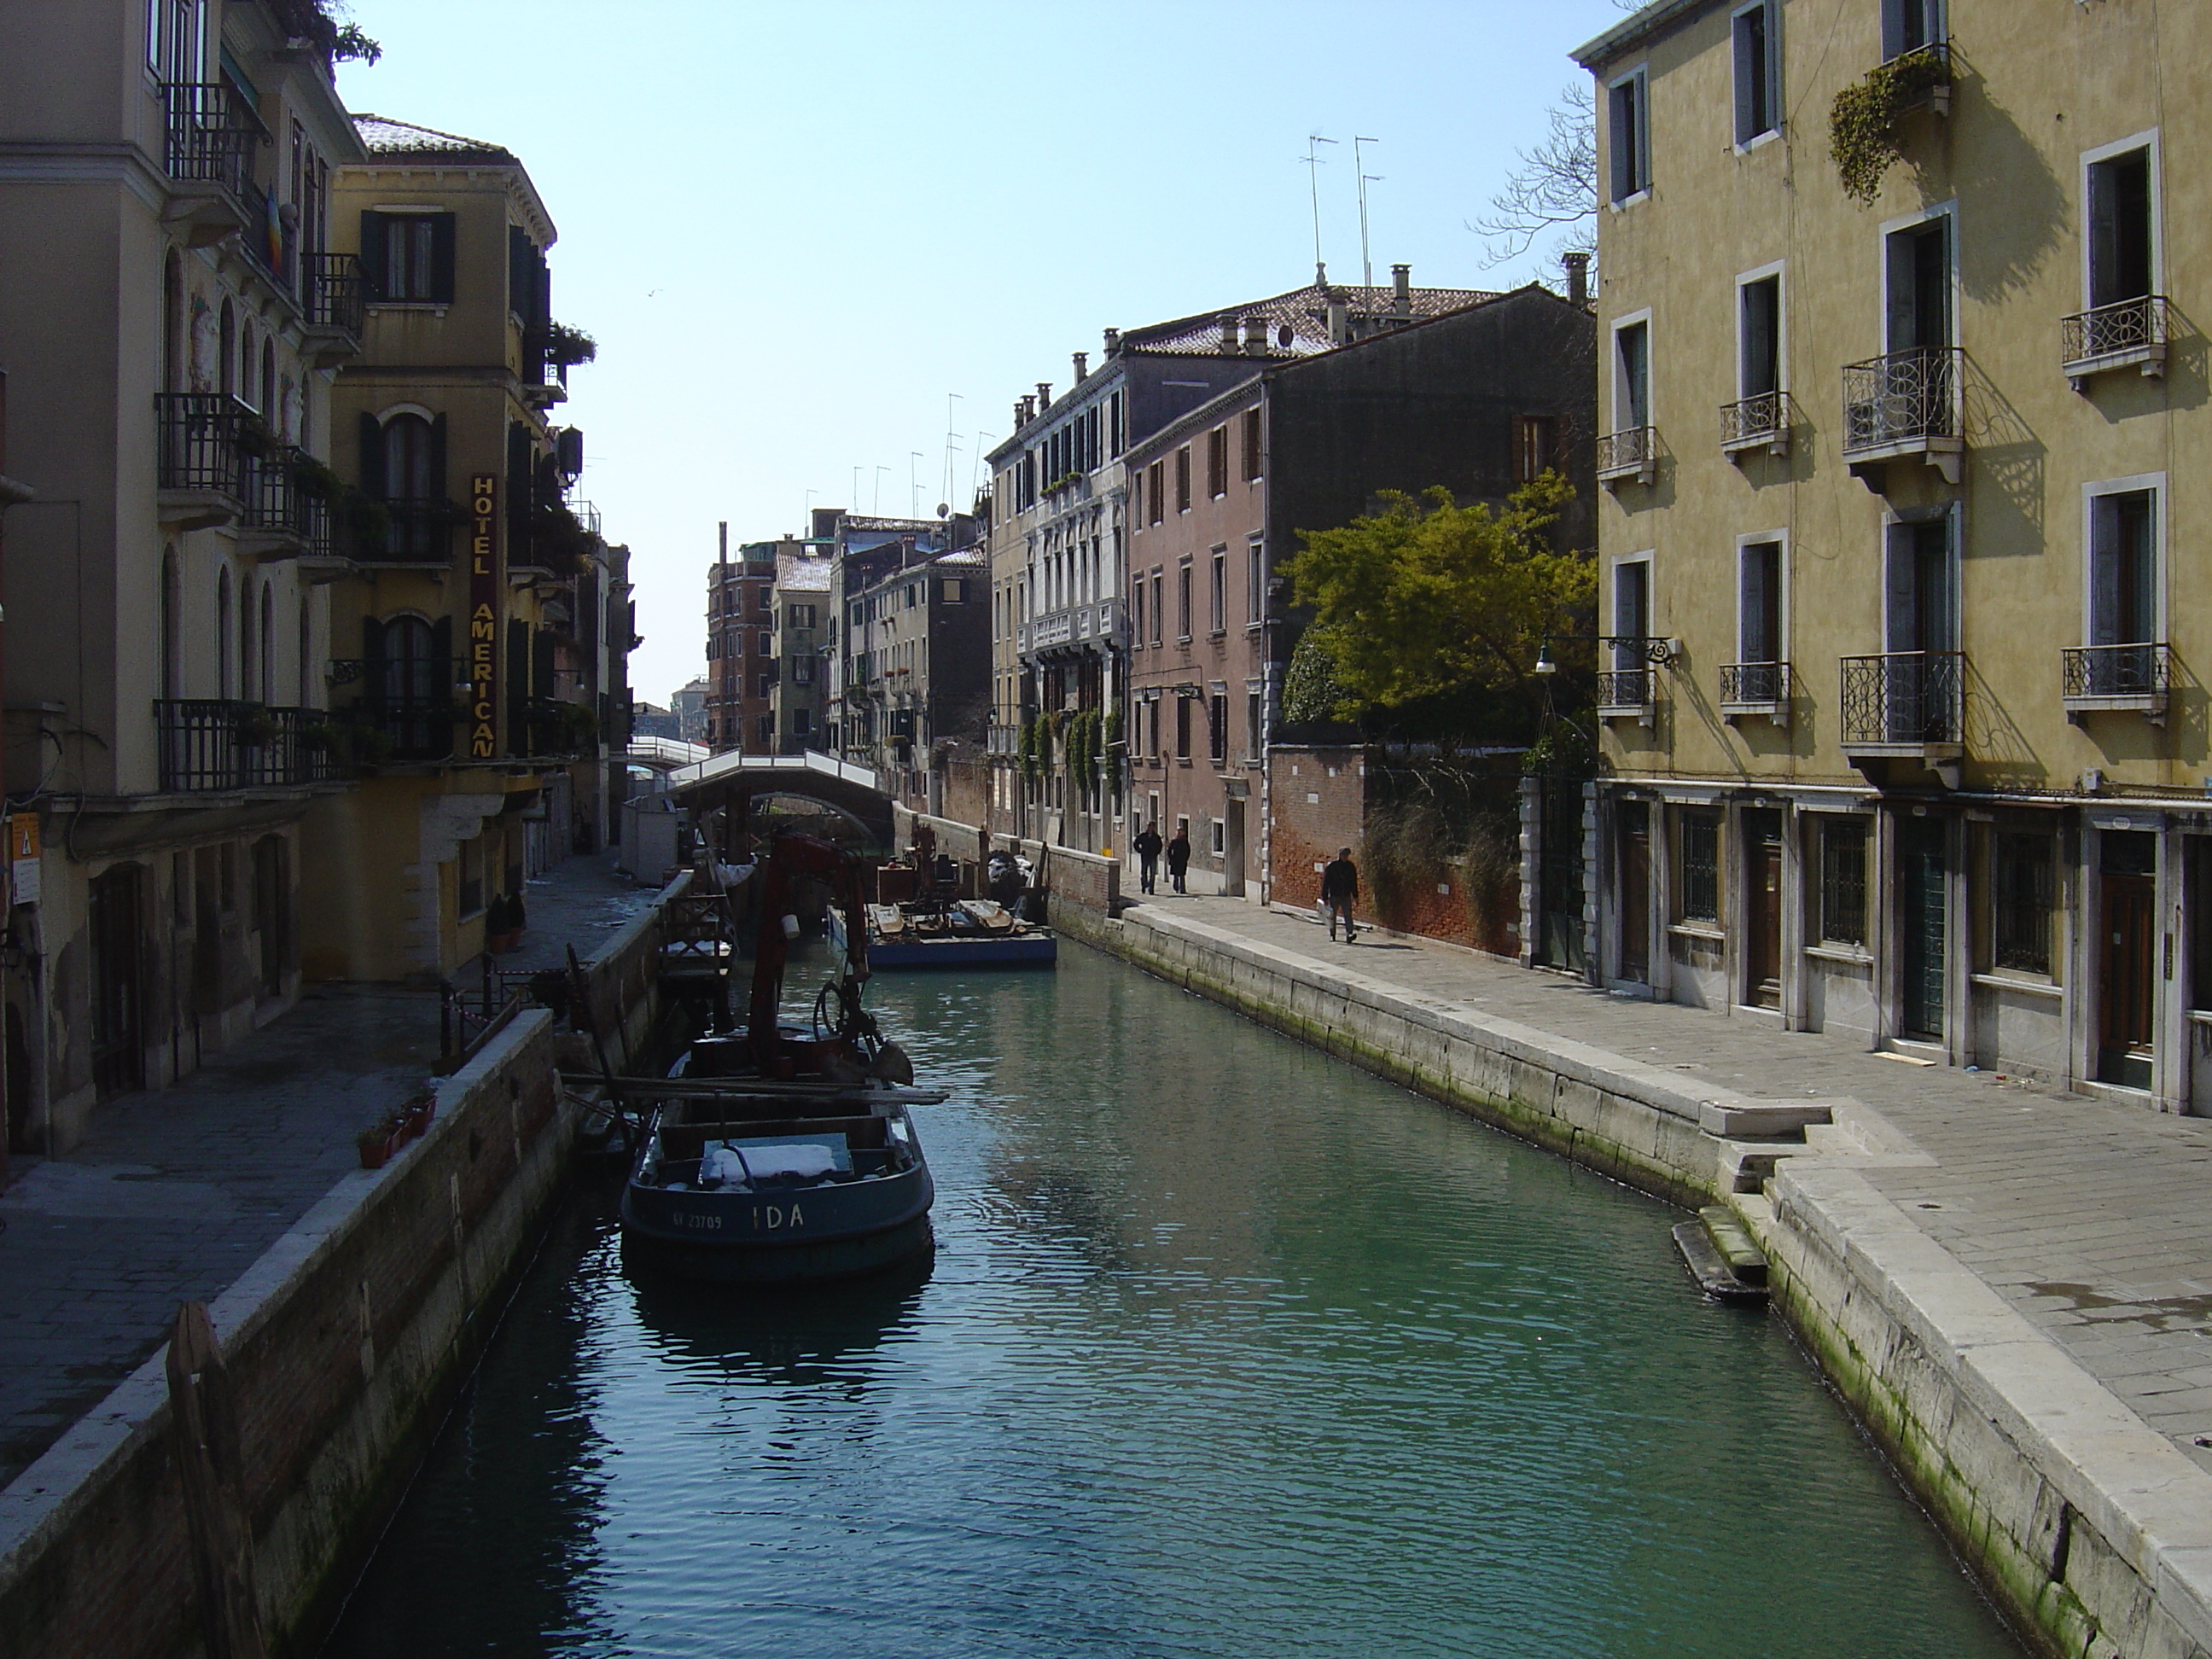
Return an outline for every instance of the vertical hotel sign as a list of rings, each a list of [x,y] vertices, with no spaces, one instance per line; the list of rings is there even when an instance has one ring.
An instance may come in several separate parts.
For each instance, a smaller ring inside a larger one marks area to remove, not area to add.
[[[489,760],[497,758],[496,714],[498,706],[497,662],[500,592],[497,546],[497,480],[495,475],[480,474],[471,477],[468,647],[469,714],[469,754],[472,759]]]

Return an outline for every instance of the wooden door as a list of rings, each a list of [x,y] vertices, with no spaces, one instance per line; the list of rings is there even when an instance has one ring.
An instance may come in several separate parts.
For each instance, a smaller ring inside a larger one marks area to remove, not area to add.
[[[1770,811],[1746,814],[1747,874],[1749,884],[1747,980],[1747,1000],[1753,1006],[1779,1010],[1780,992],[1783,879],[1783,860],[1779,814]]]
[[[1619,978],[1647,985],[1650,981],[1649,951],[1650,929],[1650,860],[1648,805],[1639,801],[1622,804],[1620,820],[1620,929]]]
[[[139,867],[127,865],[111,869],[90,883],[88,927],[92,994],[92,1058],[95,1087],[102,1097],[141,1086],[143,1079],[142,1003],[139,946],[141,930]]]
[[[2151,1087],[2155,1016],[2154,881],[2148,874],[2107,873],[2101,881],[2103,927],[2099,1077],[2102,1081],[2146,1090]]]
[[[1939,821],[1908,817],[1901,821],[1899,857],[1899,899],[1902,951],[1899,1028],[1904,1036],[1938,1042],[1943,1036],[1947,956],[1947,893],[1943,824]]]

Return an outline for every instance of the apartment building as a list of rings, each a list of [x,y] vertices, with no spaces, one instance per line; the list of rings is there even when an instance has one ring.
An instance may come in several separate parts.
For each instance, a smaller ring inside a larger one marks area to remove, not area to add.
[[[1316,283],[1223,311],[1198,313],[1131,330],[1107,329],[1100,366],[1074,353],[1073,386],[1056,400],[1048,381],[1015,403],[1013,434],[991,453],[992,687],[990,820],[998,828],[1094,851],[1124,845],[1130,836],[1124,738],[1133,642],[1128,604],[1129,485],[1124,451],[1198,406],[1251,380],[1267,363],[1296,360],[1484,298],[1480,291],[1413,288],[1408,267],[1397,266],[1391,289]]]
[[[1584,299],[1532,286],[1503,295],[1461,294],[1458,305],[1405,303],[1397,315],[1333,348],[1260,365],[1248,380],[1130,446],[1126,455],[1131,521],[1127,593],[1131,659],[1127,744],[1130,813],[1170,837],[1179,827],[1191,836],[1193,870],[1212,873],[1224,893],[1266,898],[1273,881],[1267,753],[1279,738],[1281,678],[1304,623],[1278,572],[1299,545],[1298,532],[1343,526],[1373,507],[1382,492],[1446,488],[1460,502],[1501,505],[1516,489],[1553,470],[1576,488],[1553,532],[1560,546],[1585,549],[1593,544],[1593,325]]]
[[[776,753],[795,755],[823,745],[830,678],[827,654],[831,624],[830,603],[834,576],[834,542],[806,542],[780,553],[771,600],[775,621],[775,666],[770,712]]]
[[[866,663],[868,612],[862,598],[890,575],[944,554],[975,544],[981,533],[978,521],[967,514],[951,514],[940,520],[863,515],[826,508],[815,509],[813,525],[817,542],[829,544],[831,577],[827,630],[821,642],[827,679],[824,711],[827,740],[818,747],[860,764],[872,765],[885,737],[880,727],[881,705],[866,692],[879,664]]]
[[[911,806],[935,813],[945,812],[948,775],[957,759],[969,759],[983,751],[989,707],[989,656],[987,556],[972,546],[934,554],[921,550],[878,572],[866,586],[846,587],[844,604],[844,757],[876,769],[884,787]]]
[[[2212,651],[2186,599],[2211,477],[2188,459],[2212,434],[2184,326],[2206,228],[2186,207],[2189,156],[2207,152],[2212,18],[2142,0],[1668,0],[1640,11],[1576,54],[1595,77],[1600,118],[1604,775],[1597,786],[1592,971],[1609,985],[1940,1062],[2030,1074],[2185,1111],[2212,1105],[2203,1031],[2212,1002],[2212,794],[2194,665]],[[1846,92],[1877,115],[1841,169],[1831,155],[1830,112]]]
[[[705,702],[706,742],[714,752],[775,753],[775,720],[772,705],[775,672],[774,591],[779,542],[743,544],[735,560],[729,556],[726,525],[721,526],[720,554],[708,575],[707,658],[708,690]]]
[[[556,230],[522,161],[501,146],[376,115],[353,117],[361,151],[332,180],[335,246],[358,257],[366,286],[362,351],[341,373],[332,394],[346,521],[330,586],[327,744],[362,781],[357,792],[316,808],[308,878],[307,965],[315,976],[379,980],[447,976],[481,951],[489,909],[552,862],[607,839],[611,795],[621,788],[607,747],[622,740],[629,702],[624,662],[634,637],[625,550],[606,547],[595,510],[570,493],[583,467],[581,432],[553,423],[574,353],[551,312],[549,250]]]
[[[317,742],[336,538],[330,506],[331,374],[359,348],[361,275],[335,240],[331,180],[362,151],[333,88],[329,24],[299,0],[85,0],[0,7],[0,342],[6,343],[8,466],[35,495],[10,509],[6,762],[15,854],[4,995],[11,1118],[19,1144],[62,1151],[80,1137],[96,1100],[169,1081],[288,1006],[299,992],[301,826],[319,793],[343,787]]]

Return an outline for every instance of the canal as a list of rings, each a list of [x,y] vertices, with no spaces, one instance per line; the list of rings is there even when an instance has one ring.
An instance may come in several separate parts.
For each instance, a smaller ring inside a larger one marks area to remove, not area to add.
[[[765,1301],[626,1274],[606,1191],[572,1200],[347,1610],[329,1655],[779,1656],[779,1659],[1341,1656],[2017,1656],[2018,1650],[1773,1318],[1698,1302],[1668,1238],[1676,1212],[1078,947],[1052,975],[878,979],[871,1002],[951,1103],[916,1113],[939,1185],[935,1261],[902,1282]]]

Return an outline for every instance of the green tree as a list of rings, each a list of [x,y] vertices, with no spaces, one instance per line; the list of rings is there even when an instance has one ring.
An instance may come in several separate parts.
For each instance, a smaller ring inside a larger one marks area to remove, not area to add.
[[[1338,716],[1355,718],[1474,694],[1526,693],[1544,638],[1579,633],[1596,591],[1593,559],[1586,552],[1555,550],[1547,534],[1572,491],[1557,474],[1548,473],[1516,492],[1502,512],[1480,503],[1462,507],[1440,486],[1415,497],[1387,491],[1382,511],[1338,529],[1299,532],[1303,546],[1287,567],[1297,603],[1313,608],[1318,645],[1333,672]]]

